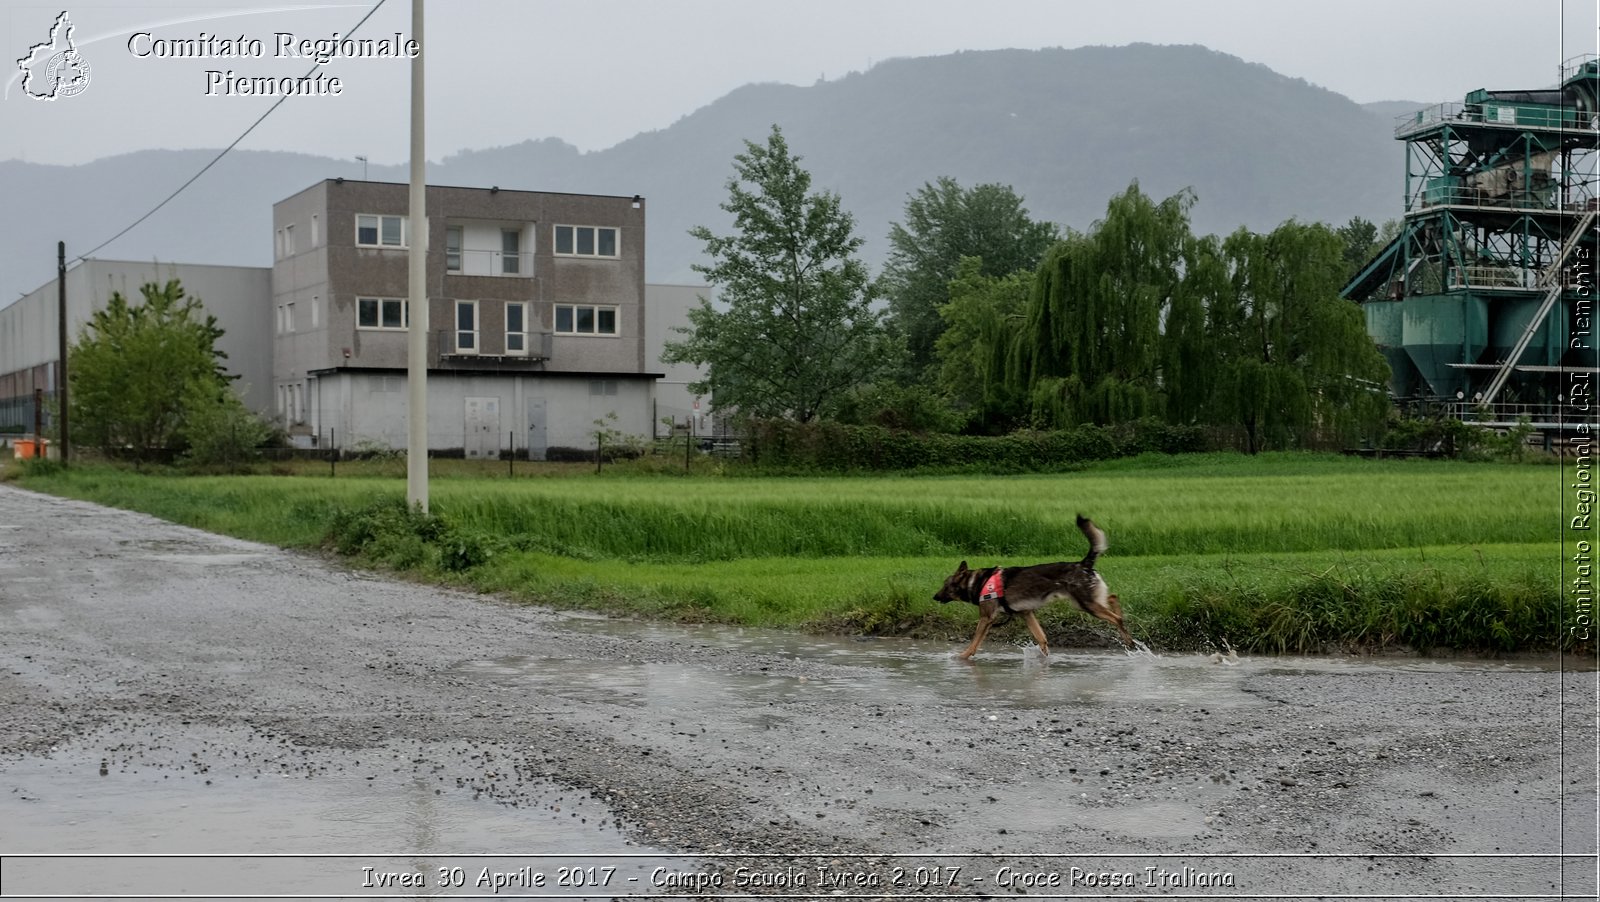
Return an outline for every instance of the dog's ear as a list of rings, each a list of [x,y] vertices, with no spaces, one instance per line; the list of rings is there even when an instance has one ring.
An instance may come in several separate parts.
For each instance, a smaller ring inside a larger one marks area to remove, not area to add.
[[[967,560],[963,560],[958,566],[957,571],[958,573],[965,572],[969,569]]]

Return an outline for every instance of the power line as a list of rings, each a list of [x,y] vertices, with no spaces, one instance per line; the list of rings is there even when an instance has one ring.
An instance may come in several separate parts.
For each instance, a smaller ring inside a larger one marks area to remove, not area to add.
[[[197,172],[169,195],[132,223],[105,241],[75,258],[74,262],[83,261],[99,250],[114,242],[152,216],[194,183],[233,149],[292,95],[285,93],[276,102],[232,142]],[[384,4],[387,0],[380,0],[351,28],[345,32],[346,36],[353,36]],[[311,78],[321,64],[316,62],[303,78]]]

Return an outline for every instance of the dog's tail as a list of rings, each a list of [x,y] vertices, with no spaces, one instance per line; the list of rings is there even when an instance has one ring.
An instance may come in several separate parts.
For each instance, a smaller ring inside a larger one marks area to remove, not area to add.
[[[1090,543],[1090,549],[1080,564],[1086,567],[1092,569],[1098,556],[1106,551],[1108,546],[1105,534],[1088,518],[1078,513],[1076,520],[1078,526]]]

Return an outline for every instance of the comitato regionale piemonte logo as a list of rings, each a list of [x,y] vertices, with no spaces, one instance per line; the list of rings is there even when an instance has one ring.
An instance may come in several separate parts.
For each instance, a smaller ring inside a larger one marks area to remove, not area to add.
[[[87,88],[90,78],[90,68],[76,48],[72,40],[73,25],[66,10],[59,14],[49,33],[49,40],[30,46],[26,55],[16,61],[23,74],[21,85],[23,92],[29,97],[40,100],[54,100],[79,94]]]

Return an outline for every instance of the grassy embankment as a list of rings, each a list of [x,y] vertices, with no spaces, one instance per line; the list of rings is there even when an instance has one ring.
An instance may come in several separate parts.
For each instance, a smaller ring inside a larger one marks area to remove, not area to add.
[[[521,465],[523,476],[507,480],[503,463],[478,469],[455,462],[431,486],[433,521],[403,516],[404,481],[341,465],[341,475],[173,477],[91,467],[23,476],[23,486],[138,510],[208,530],[299,548],[327,547],[332,522],[343,546],[369,563],[546,604],[633,612],[653,617],[834,631],[966,637],[976,614],[968,605],[940,606],[930,596],[960,559],[977,566],[1079,558],[1086,545],[1072,523],[1078,510],[1096,518],[1111,538],[1099,570],[1122,598],[1133,634],[1159,648],[1187,649],[1232,645],[1256,653],[1397,647],[1498,651],[1554,649],[1560,642],[1560,471],[1557,467],[1420,461],[1370,461],[1303,455],[1203,456],[1117,460],[1065,475],[764,478],[639,475],[619,466],[602,475]],[[1056,643],[1112,644],[1111,631],[1066,605],[1056,605],[1041,618]],[[997,635],[1026,636],[1017,623]],[[573,478],[532,478],[556,471]]]

